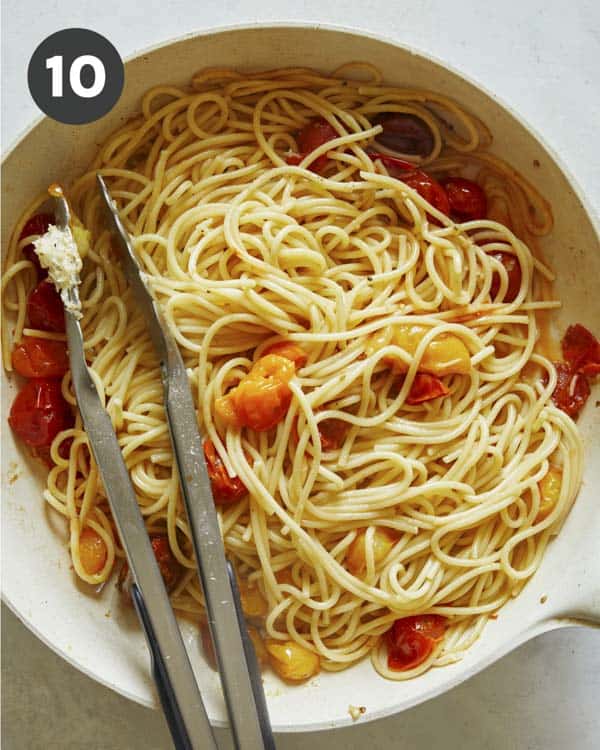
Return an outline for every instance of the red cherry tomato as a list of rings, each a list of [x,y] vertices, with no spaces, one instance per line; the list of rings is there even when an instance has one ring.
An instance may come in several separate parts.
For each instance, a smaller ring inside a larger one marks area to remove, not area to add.
[[[462,222],[486,218],[487,210],[487,200],[486,195],[482,188],[476,183],[470,180],[459,177],[451,177],[442,181],[442,185],[447,194],[450,206],[450,212],[453,217]]]
[[[55,222],[54,215],[47,213],[41,213],[35,215],[27,221],[22,230],[19,237],[20,240],[33,235],[43,235],[48,229],[49,225]],[[38,278],[44,278],[47,274],[46,270],[42,268],[38,257],[34,250],[34,246],[32,243],[25,246],[22,251],[25,257],[33,263],[36,268],[38,274]]]
[[[337,132],[329,122],[323,118],[318,118],[307,123],[299,132],[296,139],[300,151],[300,155],[291,154],[288,158],[288,163],[296,165],[305,157],[317,148],[339,136]],[[308,168],[317,173],[321,173],[328,163],[327,154],[323,154],[314,161]]]
[[[28,445],[34,447],[47,446],[51,444],[55,436],[63,430],[68,428],[72,422],[72,416],[69,406],[61,394],[61,381],[45,379],[33,379],[28,381],[17,395],[12,405],[8,420],[11,427],[18,436]]]
[[[27,378],[61,378],[69,368],[69,361],[65,342],[55,341],[32,337],[24,337],[21,342],[14,349],[12,353],[12,365],[16,372]]]
[[[446,215],[450,215],[450,205],[446,191],[439,182],[407,161],[375,152],[370,152],[371,158],[380,160],[386,167],[390,175],[402,181],[421,195],[427,202]]]
[[[557,383],[554,391],[552,395],[552,399],[556,406],[574,419],[576,418],[588,399],[590,394],[590,386],[586,376],[579,373],[573,372],[569,364],[563,363],[554,363],[557,373]]]
[[[205,458],[214,499],[216,505],[228,505],[236,502],[243,497],[248,494],[248,490],[239,477],[230,477],[211,440],[206,439],[203,444]]]
[[[445,396],[449,394],[449,390],[441,380],[435,376],[427,373],[418,372],[416,375],[405,403],[411,405],[415,405],[432,400],[441,396]]]
[[[491,252],[490,256],[500,262],[506,270],[508,277],[508,285],[503,302],[513,302],[516,298],[519,292],[521,286],[522,276],[521,268],[517,257],[513,254],[501,251]],[[490,290],[490,294],[493,300],[497,297],[500,287],[500,275],[497,273],[493,273]]]
[[[386,635],[388,650],[388,665],[391,670],[404,671],[415,668],[425,661],[432,652],[436,644],[443,638],[447,625],[446,618],[436,615],[418,615],[397,619]]]
[[[600,343],[590,331],[580,324],[576,324],[568,327],[562,342],[562,350],[564,358],[573,371],[592,377],[600,373]]]
[[[43,280],[31,291],[27,304],[27,310],[30,326],[35,329],[52,332],[64,332],[65,328],[64,307],[61,299],[52,282],[48,280]]]

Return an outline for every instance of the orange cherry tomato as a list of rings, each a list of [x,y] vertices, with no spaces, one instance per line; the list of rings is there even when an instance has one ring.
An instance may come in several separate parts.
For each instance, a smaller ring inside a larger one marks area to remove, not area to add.
[[[232,396],[236,414],[242,425],[259,432],[266,431],[276,426],[285,416],[291,402],[292,394],[288,384],[275,378],[249,379],[242,380]]]
[[[82,565],[88,575],[93,575],[99,573],[103,568],[106,562],[107,556],[107,550],[105,542],[96,531],[89,527],[85,527],[80,535],[79,546],[79,553]]]
[[[62,342],[32,337],[24,337],[20,344],[16,345],[12,353],[12,365],[16,372],[27,378],[61,378],[69,368],[69,362],[66,344]]]
[[[273,354],[286,358],[295,363],[296,370],[305,366],[308,358],[306,352],[298,345],[292,342],[286,341],[283,341],[272,344],[263,351],[262,356]]]
[[[405,402],[410,405],[415,405],[432,400],[439,397],[448,395],[450,391],[440,379],[435,376],[428,373],[418,372],[415,377],[409,393]]]
[[[397,671],[405,671],[413,669],[423,663],[431,654],[435,646],[444,636],[447,625],[446,618],[436,615],[418,615],[397,619],[386,635],[388,650],[388,668]]]
[[[43,280],[30,293],[27,304],[27,313],[31,327],[44,331],[55,332],[64,332],[65,328],[64,307],[61,299],[52,282],[48,280]]]
[[[57,434],[72,425],[72,413],[69,406],[62,395],[60,381],[47,379],[30,379],[23,387],[16,397],[12,405],[8,420],[10,426],[23,442],[30,446],[37,448],[50,445]]]
[[[447,194],[449,202],[451,215],[457,220],[463,222],[486,218],[487,210],[487,198],[485,193],[481,186],[470,180],[459,177],[451,177],[442,181],[442,186],[445,190]]]
[[[489,254],[495,259],[503,264],[508,276],[508,286],[503,301],[511,303],[515,300],[521,287],[522,277],[522,271],[517,257],[513,254],[502,251],[496,251]],[[494,271],[490,289],[490,294],[493,299],[497,297],[500,287],[500,275]]]
[[[269,354],[260,358],[253,366],[250,372],[224,397],[218,399],[215,405],[218,414],[231,425],[248,427],[257,431],[266,431],[277,425],[285,416],[291,402],[292,394],[288,384],[295,373],[295,365],[290,359],[274,354]]]
[[[204,454],[211,485],[214,500],[216,505],[228,505],[236,502],[247,494],[248,490],[239,477],[230,477],[211,440],[206,439],[203,444]]]

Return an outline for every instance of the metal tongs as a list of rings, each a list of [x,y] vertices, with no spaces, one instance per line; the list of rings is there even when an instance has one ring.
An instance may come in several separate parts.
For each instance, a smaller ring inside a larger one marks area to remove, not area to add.
[[[183,359],[155,301],[147,287],[130,241],[102,178],[97,175],[98,185],[119,245],[123,267],[137,304],[141,308],[159,358],[167,418],[206,605],[209,625],[235,745],[240,750],[275,750],[260,672],[253,646],[246,629],[233,567],[226,558],[203,453],[194,404]],[[81,415],[129,563],[133,579],[131,595],[146,637],[152,660],[152,669],[160,700],[177,750],[217,750],[217,745],[148,536],[109,415],[104,409],[85,361],[82,332],[76,314],[66,309],[65,313],[72,380]],[[55,194],[57,223],[63,229],[70,225],[70,213],[66,198]],[[77,286],[66,291],[70,302],[79,307]]]

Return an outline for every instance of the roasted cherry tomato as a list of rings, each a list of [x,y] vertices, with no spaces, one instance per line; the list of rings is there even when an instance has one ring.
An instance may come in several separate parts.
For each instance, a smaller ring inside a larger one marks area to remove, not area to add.
[[[377,142],[393,151],[401,153],[426,157],[433,151],[434,139],[431,129],[421,118],[409,113],[392,112],[379,115],[374,119],[374,123],[382,126],[383,132],[376,137]]]
[[[515,300],[521,287],[522,277],[521,268],[518,259],[515,255],[502,251],[490,252],[490,256],[500,262],[506,270],[508,277],[508,286],[503,301],[509,303]],[[492,300],[496,298],[500,289],[500,275],[493,272],[490,293]]]
[[[17,395],[12,405],[8,420],[11,427],[21,440],[31,447],[49,446],[57,434],[70,426],[72,419],[72,414],[68,405],[61,393],[61,384],[59,380],[39,379],[33,379],[28,381]]]
[[[459,177],[451,177],[442,181],[441,183],[447,194],[450,207],[450,213],[452,217],[459,221],[463,222],[486,218],[487,210],[487,200],[486,195],[482,188],[476,183],[470,180]]]
[[[90,527],[85,527],[80,535],[79,552],[82,566],[89,575],[94,575],[100,572],[103,568],[106,562],[107,556],[107,551],[106,544],[97,532]]]
[[[418,372],[415,377],[409,393],[406,400],[407,405],[415,405],[432,400],[441,396],[445,396],[449,394],[449,390],[441,380],[435,376],[428,373]]]
[[[181,576],[183,569],[181,565],[176,559],[170,547],[167,534],[155,534],[150,536],[151,545],[153,549],[166,588],[169,592],[175,588]]]
[[[61,299],[52,282],[48,280],[43,280],[32,291],[29,296],[27,303],[27,310],[30,326],[35,329],[52,332],[64,332],[65,328],[64,307]]]
[[[570,365],[566,363],[555,363],[557,375],[557,383],[552,395],[552,399],[556,406],[573,418],[575,419],[585,404],[590,394],[590,385],[585,375],[573,371]]]
[[[66,345],[64,342],[50,340],[32,337],[23,337],[20,344],[16,345],[12,353],[12,365],[16,372],[27,378],[61,378],[69,368],[69,362]]]
[[[263,351],[262,356],[273,354],[283,357],[292,361],[297,369],[305,366],[308,358],[306,352],[298,345],[289,341],[283,341],[272,344]]]
[[[211,440],[206,439],[203,444],[204,454],[211,485],[214,500],[216,505],[227,505],[236,502],[249,492],[239,477],[230,477]]]
[[[299,132],[296,139],[300,151],[299,155],[291,154],[287,160],[289,164],[297,165],[310,153],[324,144],[340,136],[330,123],[322,117],[308,122]],[[328,163],[327,154],[323,154],[314,161],[308,168],[317,173],[321,173]]]
[[[436,615],[418,615],[397,619],[386,635],[388,650],[388,667],[393,670],[400,671],[405,671],[413,669],[425,661],[432,652],[435,646],[444,636],[447,625],[446,618]]]
[[[54,215],[47,213],[41,213],[35,215],[27,221],[23,228],[19,237],[20,240],[34,235],[41,235],[45,234],[49,226],[55,222]],[[46,270],[42,268],[38,257],[34,250],[34,246],[31,242],[23,248],[23,253],[25,257],[33,263],[36,268],[38,274],[38,278],[44,278],[47,274]]]
[[[285,357],[269,353],[257,360],[248,374],[224,397],[217,399],[215,407],[220,417],[229,424],[239,427],[245,426],[257,431],[266,431],[277,425],[285,416],[291,402],[292,394],[288,384],[295,373],[295,364]]]
[[[421,195],[427,202],[446,215],[450,215],[450,204],[445,190],[439,182],[407,161],[376,152],[369,152],[370,158],[380,160],[392,176],[402,181]]]
[[[337,450],[341,447],[349,428],[349,424],[343,420],[333,418],[319,421],[318,428],[322,450],[327,451]]]
[[[568,327],[562,342],[562,350],[565,361],[570,365],[573,371],[589,376],[594,376],[600,374],[600,343],[590,331],[580,324],[576,324]]]

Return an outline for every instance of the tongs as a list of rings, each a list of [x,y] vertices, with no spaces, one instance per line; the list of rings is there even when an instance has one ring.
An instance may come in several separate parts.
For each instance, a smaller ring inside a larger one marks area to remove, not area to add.
[[[226,558],[197,424],[195,408],[183,359],[158,306],[147,287],[130,241],[102,178],[97,175],[98,185],[117,239],[126,276],[145,319],[159,358],[167,419],[206,606],[209,625],[235,745],[240,750],[275,750],[261,677],[253,646],[246,628],[233,566]],[[157,691],[177,750],[218,750],[212,730],[150,542],[109,415],[104,409],[85,361],[82,332],[76,313],[65,309],[72,381],[83,422],[127,556],[132,576],[131,595],[148,643]],[[63,195],[56,195],[56,219],[62,229],[70,224],[69,206]],[[66,291],[72,308],[80,306],[77,286]]]

